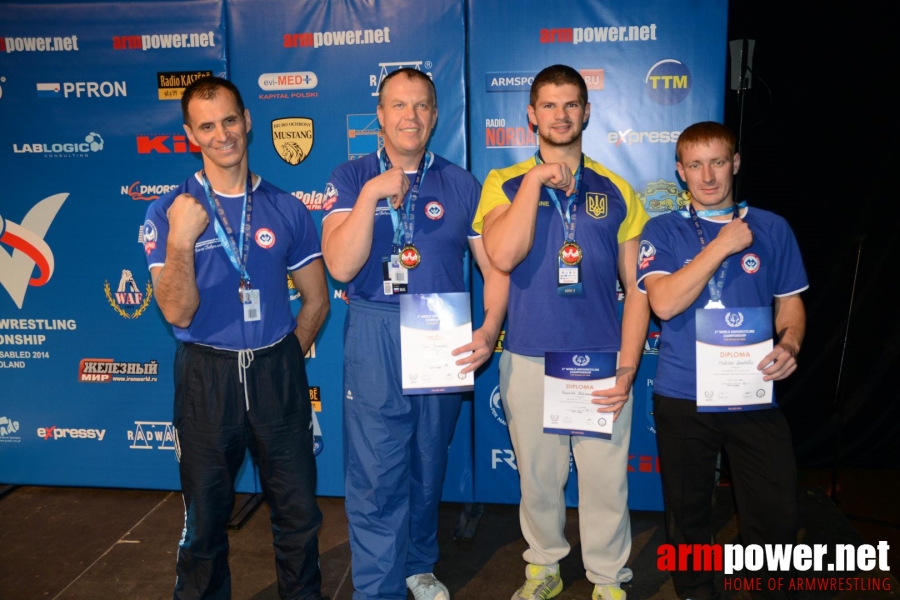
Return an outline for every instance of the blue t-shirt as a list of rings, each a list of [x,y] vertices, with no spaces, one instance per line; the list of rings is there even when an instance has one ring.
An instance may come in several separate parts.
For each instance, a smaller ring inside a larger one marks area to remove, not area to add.
[[[471,174],[437,155],[433,155],[433,162],[425,172],[414,208],[413,242],[421,255],[421,263],[409,273],[408,294],[459,292],[466,292],[464,255],[468,251],[468,237],[480,237],[471,228],[480,192],[480,185]],[[384,294],[383,260],[391,256],[394,228],[388,201],[381,198],[376,204],[372,248],[364,265],[347,287],[348,298],[395,304],[399,303],[399,296]],[[336,212],[348,212],[352,210],[363,187],[368,181],[381,173],[378,155],[374,153],[343,164],[335,169],[326,187],[325,219]],[[412,184],[416,174],[408,174]],[[401,245],[407,244],[403,236]]]
[[[526,257],[510,274],[508,325],[504,346],[512,352],[530,356],[543,356],[546,351],[581,351],[618,352],[621,345],[621,327],[617,316],[618,244],[638,236],[648,217],[632,188],[624,179],[585,156],[582,181],[575,210],[575,240],[584,252],[581,264],[582,295],[562,297],[557,292],[559,251],[565,239],[562,220],[546,188],[541,189],[533,245]],[[536,165],[534,157],[506,169],[492,170],[486,178],[474,228],[481,232],[484,218],[493,208],[512,202],[526,173]],[[556,192],[564,211],[567,200],[564,193]]]
[[[259,178],[252,191],[252,212],[247,271],[253,288],[260,291],[261,317],[259,321],[244,322],[244,307],[239,298],[240,274],[231,262],[214,229],[215,216],[199,178],[197,173],[178,187],[152,203],[148,210],[144,227],[144,243],[149,267],[164,266],[169,225],[166,212],[178,195],[187,192],[194,196],[207,211],[210,223],[195,244],[195,273],[201,302],[188,328],[172,327],[177,340],[231,350],[254,349],[269,346],[293,331],[297,323],[291,313],[288,285],[289,272],[299,269],[321,256],[320,240],[313,221],[302,202]],[[244,194],[232,196],[216,193],[235,234],[235,242],[240,243],[239,233],[243,227],[242,214]]]
[[[797,294],[809,287],[798,245],[791,229],[782,217],[758,208],[751,208],[743,217],[753,234],[753,245],[729,257],[721,301],[726,308],[771,306],[775,297]],[[704,291],[683,313],[663,322],[659,340],[659,355],[657,372],[654,381],[654,391],[665,396],[694,400],[696,396],[696,339],[695,310],[704,308],[711,298],[705,286]],[[692,220],[672,211],[653,219],[646,225],[642,234],[637,273],[639,290],[646,294],[643,279],[652,274],[671,274],[690,262],[701,250],[698,234]],[[700,219],[701,228],[707,240],[713,240],[728,222]]]

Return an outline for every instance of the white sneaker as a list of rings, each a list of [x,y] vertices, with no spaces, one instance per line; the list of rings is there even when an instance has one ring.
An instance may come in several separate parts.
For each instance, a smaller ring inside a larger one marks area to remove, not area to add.
[[[450,600],[450,594],[446,586],[436,579],[432,573],[412,575],[406,579],[407,586],[416,600]]]

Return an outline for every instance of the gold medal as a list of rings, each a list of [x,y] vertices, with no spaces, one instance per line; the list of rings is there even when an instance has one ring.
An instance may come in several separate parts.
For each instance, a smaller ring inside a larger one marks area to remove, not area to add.
[[[417,267],[421,260],[421,255],[417,248],[413,244],[408,244],[401,249],[399,259],[400,265],[407,269],[413,269]]]
[[[569,241],[564,243],[559,252],[559,256],[565,265],[573,266],[578,264],[582,261],[583,254],[582,250],[578,244],[573,241]]]

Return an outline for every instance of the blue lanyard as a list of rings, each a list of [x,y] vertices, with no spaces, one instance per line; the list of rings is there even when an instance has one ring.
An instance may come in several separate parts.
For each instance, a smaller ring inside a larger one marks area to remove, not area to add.
[[[556,190],[545,186],[550,197],[553,202],[562,221],[564,240],[574,242],[575,238],[576,220],[577,216],[576,209],[576,204],[579,194],[582,179],[584,163],[584,155],[582,154],[578,168],[575,174],[575,189],[571,196],[568,197],[566,207],[565,214],[562,209],[561,203],[556,194]],[[539,149],[535,154],[535,160],[537,165],[544,164]]]
[[[745,200],[737,204],[724,209],[708,210],[695,211],[698,217],[704,218],[708,218],[726,215],[736,212],[739,214],[739,211],[742,210],[748,206],[748,202]],[[677,211],[683,218],[691,218],[690,210],[686,210],[682,209]]]
[[[394,229],[394,236],[393,240],[394,252],[400,249],[401,237],[405,238],[406,245],[412,245],[414,231],[415,205],[419,192],[419,188],[424,180],[425,173],[433,161],[433,154],[427,150],[423,155],[418,166],[415,179],[408,192],[404,204],[405,213],[401,213],[389,202],[390,212]],[[392,164],[384,148],[378,150],[380,172],[383,173],[392,168]]]
[[[223,208],[211,186],[204,169],[201,173],[202,184],[214,216],[214,227],[218,238],[229,259],[240,275],[242,284],[249,288],[250,280],[246,267],[247,267],[252,210],[252,177],[248,169],[247,183],[244,196],[241,220],[243,224],[243,236],[239,236],[238,242],[235,241],[234,233]]]
[[[693,204],[689,204],[689,215],[695,227],[699,240],[701,246],[701,250],[705,248],[707,244],[699,219],[700,215],[707,216],[719,216],[728,214],[732,214],[732,220],[735,214],[739,214],[740,209],[746,207],[748,202],[744,201],[737,205],[733,205],[726,209],[709,210],[697,212],[693,206]],[[717,274],[710,278],[707,284],[711,302],[720,303],[721,294],[724,287],[724,283],[728,265],[728,258],[726,258],[720,267]]]

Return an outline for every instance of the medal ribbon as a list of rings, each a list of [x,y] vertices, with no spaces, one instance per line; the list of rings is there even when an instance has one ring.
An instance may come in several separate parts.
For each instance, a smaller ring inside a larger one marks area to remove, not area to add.
[[[564,232],[564,240],[567,242],[575,242],[576,217],[577,218],[576,206],[582,179],[584,163],[584,155],[582,154],[579,166],[575,173],[575,189],[571,196],[568,197],[566,207],[565,214],[562,209],[561,203],[556,194],[556,190],[545,186],[551,199],[552,200],[561,219]],[[535,154],[535,162],[539,165],[544,163],[539,150]]]
[[[394,254],[399,251],[402,237],[407,245],[413,245],[414,224],[415,216],[415,205],[419,192],[420,186],[424,180],[425,173],[433,162],[433,154],[427,150],[423,155],[418,166],[415,179],[408,191],[404,204],[405,211],[401,213],[388,201],[394,230],[393,249]],[[381,174],[391,169],[393,165],[384,149],[379,149],[378,154]]]
[[[252,177],[248,169],[247,183],[244,196],[241,220],[243,224],[243,234],[236,243],[233,230],[228,220],[224,210],[207,177],[204,169],[201,173],[202,183],[214,216],[214,227],[218,238],[229,259],[240,275],[242,288],[250,289],[250,278],[246,268],[248,263],[249,240],[251,231],[252,201]]]
[[[692,204],[689,204],[689,215],[695,227],[700,242],[701,250],[705,248],[707,243],[699,219],[700,215],[707,216],[718,216],[731,214],[733,219],[735,214],[739,214],[739,210],[747,206],[747,202],[744,201],[738,204],[725,209],[708,210],[697,212]],[[724,287],[724,283],[728,265],[728,259],[727,257],[720,267],[717,274],[710,278],[707,284],[711,302],[720,302],[721,294]]]

